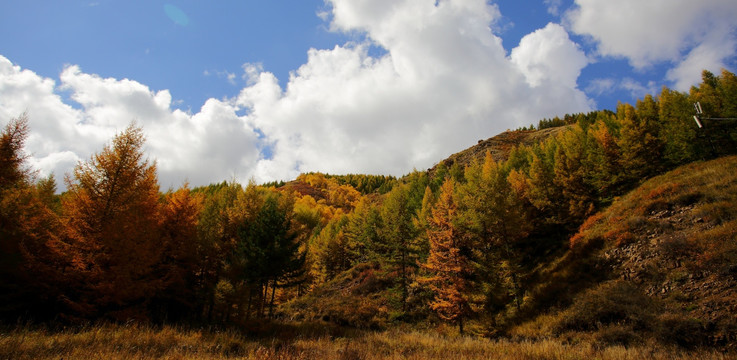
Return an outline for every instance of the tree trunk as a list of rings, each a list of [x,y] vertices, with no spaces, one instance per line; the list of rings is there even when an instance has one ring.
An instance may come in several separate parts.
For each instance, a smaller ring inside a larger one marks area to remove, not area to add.
[[[274,278],[272,284],[272,292],[270,302],[269,314],[269,318],[273,318],[273,310],[274,304],[275,292],[277,284],[277,282],[276,278]]]
[[[251,311],[252,303],[253,289],[249,284],[248,289],[248,297],[246,313],[246,321],[250,320]]]

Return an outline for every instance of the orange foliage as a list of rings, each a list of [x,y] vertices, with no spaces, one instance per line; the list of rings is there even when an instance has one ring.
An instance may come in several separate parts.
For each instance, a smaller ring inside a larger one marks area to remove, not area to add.
[[[458,212],[454,192],[454,183],[449,177],[442,186],[440,196],[433,210],[429,222],[430,227],[427,232],[430,243],[430,253],[424,268],[433,274],[421,281],[429,284],[435,293],[434,301],[429,305],[442,319],[456,322],[459,326],[460,332],[463,333],[463,321],[471,312],[469,299],[471,286],[468,280],[468,275],[472,273],[470,262],[461,252],[461,248],[467,245],[464,238],[454,223]]]
[[[650,200],[663,197],[677,193],[682,187],[680,184],[672,183],[668,183],[657,187],[653,189],[647,194],[643,198]]]
[[[155,265],[160,261],[162,250],[159,232],[159,199],[156,166],[143,159],[142,147],[144,140],[142,130],[131,125],[125,131],[114,138],[112,143],[85,163],[77,166],[73,174],[74,180],[67,178],[68,192],[63,201],[64,213],[69,226],[71,241],[75,251],[74,258],[86,281],[85,290],[77,301],[116,319],[145,318],[144,308],[147,300],[161,287],[161,281],[153,273]],[[136,309],[129,308],[135,305]]]

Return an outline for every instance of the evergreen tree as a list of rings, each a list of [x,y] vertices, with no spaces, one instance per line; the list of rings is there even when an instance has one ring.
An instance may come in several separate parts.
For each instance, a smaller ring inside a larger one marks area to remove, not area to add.
[[[700,142],[697,136],[698,127],[692,117],[693,113],[693,107],[689,100],[687,95],[667,88],[663,87],[659,99],[659,118],[662,124],[662,128],[660,134],[661,141],[663,142],[663,155],[666,166],[673,167],[698,159],[702,152]]]

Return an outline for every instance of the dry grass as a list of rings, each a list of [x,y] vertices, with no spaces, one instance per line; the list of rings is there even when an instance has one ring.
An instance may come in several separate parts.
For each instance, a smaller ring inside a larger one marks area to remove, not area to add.
[[[353,337],[320,336],[315,338],[298,336],[291,339],[269,338],[251,339],[234,331],[212,332],[171,327],[155,328],[136,326],[113,326],[107,325],[72,331],[53,332],[24,328],[5,331],[0,335],[0,359],[282,359],[536,359],[725,359],[730,357],[714,352],[684,352],[654,345],[625,348],[621,346],[597,347],[588,342],[566,344],[556,340],[546,340],[513,342],[505,340],[490,340],[479,338],[450,336],[412,331],[365,332]]]

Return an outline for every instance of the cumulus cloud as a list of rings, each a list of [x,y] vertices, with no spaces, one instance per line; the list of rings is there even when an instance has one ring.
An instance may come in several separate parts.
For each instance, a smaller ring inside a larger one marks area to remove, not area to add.
[[[725,28],[720,31],[714,31],[700,44],[691,50],[678,65],[668,71],[665,78],[675,83],[674,87],[678,90],[683,91],[687,91],[691,86],[700,82],[702,70],[706,69],[716,73],[722,68],[726,68],[724,60],[733,57],[737,54],[737,38],[733,33],[737,30],[737,26],[732,30]]]
[[[173,96],[168,90],[153,90],[135,80],[107,78],[83,72],[78,66],[67,66],[60,75],[60,84],[11,64],[6,58],[0,58],[0,106],[4,120],[30,108],[32,122],[34,163],[45,171],[62,171],[78,159],[86,159],[134,119],[143,127],[148,139],[146,153],[157,161],[162,186],[178,186],[186,178],[195,186],[234,178],[243,182],[252,176],[258,181],[293,178],[301,172],[405,174],[414,168],[423,169],[481,139],[558,114],[590,110],[593,104],[576,85],[581,70],[588,62],[579,47],[570,40],[564,28],[553,23],[527,36],[509,54],[491,28],[501,16],[497,7],[482,0],[331,0],[327,17],[331,30],[355,34],[354,41],[327,49],[310,49],[307,62],[291,73],[285,87],[259,64],[244,64],[242,76],[247,85],[232,99],[210,99],[194,114],[172,108]],[[76,107],[65,104],[58,93],[66,93]],[[378,55],[369,49],[382,48]]]
[[[127,79],[119,80],[82,72],[78,66],[69,66],[62,71],[58,88],[53,80],[41,77],[31,71],[12,65],[8,59],[0,56],[0,112],[3,122],[28,110],[31,132],[27,144],[31,164],[45,175],[52,172],[59,181],[81,160],[86,160],[110,141],[111,137],[133,121],[142,126],[147,136],[146,152],[158,165],[160,182],[164,187],[178,186],[187,179],[194,184],[205,184],[235,176],[240,180],[245,180],[252,174],[259,157],[257,134],[244,118],[236,115],[237,108],[230,103],[212,99],[208,100],[195,115],[171,108],[172,98],[168,90],[154,92],[143,84]],[[64,103],[58,91],[68,92],[70,99],[77,103],[81,109],[76,109]]]
[[[581,69],[587,65],[588,61],[585,55],[578,45],[572,42],[564,28],[558,24],[550,23],[545,27],[525,36],[521,40],[519,46],[512,50],[510,58],[524,74],[529,84],[534,87],[540,86],[544,82],[561,85],[571,88],[575,88]]]
[[[497,7],[482,1],[357,1],[333,0],[331,29],[338,31],[365,34],[366,41],[323,50],[310,49],[307,63],[294,72],[282,91],[272,74],[262,72],[259,79],[239,95],[238,104],[248,109],[250,119],[272,142],[273,158],[259,162],[257,178],[289,178],[301,171],[392,173],[399,176],[415,168],[424,168],[478,140],[508,129],[528,124],[552,114],[589,110],[592,104],[576,86],[577,77],[586,60],[582,53],[568,38],[561,26],[552,24],[527,38],[510,58],[490,27],[500,16]],[[368,46],[379,46],[386,51],[382,56],[368,56]],[[532,49],[536,41],[554,40],[543,49]]]
[[[735,55],[735,44],[737,40],[737,24],[734,20],[737,16],[737,4],[732,0],[705,0],[701,1],[681,0],[632,0],[614,1],[576,0],[576,5],[566,13],[567,22],[574,32],[592,37],[597,46],[597,50],[600,55],[626,58],[634,68],[643,69],[658,62],[672,62],[676,66],[668,73],[668,79],[674,82],[679,89],[684,89],[698,81],[700,70],[707,69],[717,71],[725,65],[725,60]]]

